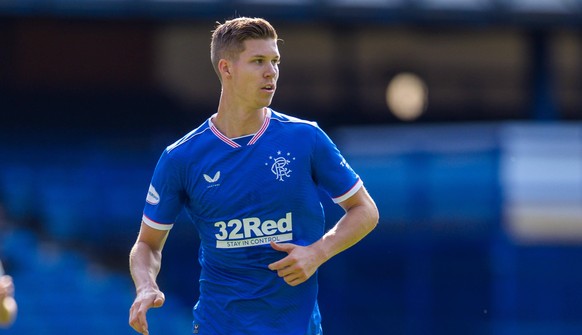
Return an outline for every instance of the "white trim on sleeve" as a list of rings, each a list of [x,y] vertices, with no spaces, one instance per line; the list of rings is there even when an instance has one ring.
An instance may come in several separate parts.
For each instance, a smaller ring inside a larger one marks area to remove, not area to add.
[[[338,197],[332,199],[335,204],[340,203],[346,200],[356,193],[363,185],[363,182],[360,178],[352,188],[342,195]]]
[[[174,224],[164,224],[158,223],[154,221],[149,218],[144,214],[142,217],[142,221],[146,224],[152,228],[159,230],[168,230],[172,229],[173,225]]]

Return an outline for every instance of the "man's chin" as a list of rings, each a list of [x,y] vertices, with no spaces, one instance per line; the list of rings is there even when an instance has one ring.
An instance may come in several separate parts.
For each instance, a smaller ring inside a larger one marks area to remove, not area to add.
[[[271,105],[272,99],[265,102],[266,103],[261,104],[260,108],[261,108],[269,107]]]

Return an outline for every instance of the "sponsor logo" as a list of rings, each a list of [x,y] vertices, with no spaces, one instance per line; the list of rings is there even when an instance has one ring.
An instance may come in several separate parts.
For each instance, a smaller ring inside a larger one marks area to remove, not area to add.
[[[146,200],[146,202],[152,205],[156,205],[159,203],[160,199],[160,197],[155,188],[150,184],[147,195]]]
[[[205,174],[203,174],[203,176],[205,180],[209,185],[206,187],[208,188],[221,186],[219,185],[221,184],[217,183],[221,175],[220,171],[219,171],[215,173],[214,177],[210,177],[209,175]]]
[[[279,242],[289,241],[293,239],[292,228],[292,212],[288,212],[284,217],[277,220],[267,220],[263,221],[256,217],[252,217],[240,219],[234,219],[227,221],[220,221],[213,224],[219,230],[215,235],[217,240],[216,244],[216,248],[237,248],[268,244],[272,241]]]
[[[209,175],[205,174],[203,174],[204,179],[209,183],[213,183],[217,182],[220,177],[220,171],[219,171],[213,176],[215,177],[210,177]]]
[[[269,162],[265,163],[266,166],[271,165],[270,171],[275,175],[276,180],[281,181],[285,181],[285,178],[291,177],[292,170],[288,167],[295,159],[295,157],[291,157],[291,153],[287,152],[288,153],[284,154],[279,150],[276,157],[272,156],[269,156]]]

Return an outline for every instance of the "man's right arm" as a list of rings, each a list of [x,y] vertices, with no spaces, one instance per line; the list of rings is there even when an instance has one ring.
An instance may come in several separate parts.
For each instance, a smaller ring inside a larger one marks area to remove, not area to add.
[[[159,290],[156,279],[161,267],[162,250],[169,232],[168,230],[158,230],[153,228],[142,222],[138,237],[130,253],[130,270],[136,289],[136,297],[130,309],[130,314],[129,323],[133,329],[142,334],[149,334],[146,314],[149,309],[153,307],[160,307],[163,305],[165,298],[164,294]]]

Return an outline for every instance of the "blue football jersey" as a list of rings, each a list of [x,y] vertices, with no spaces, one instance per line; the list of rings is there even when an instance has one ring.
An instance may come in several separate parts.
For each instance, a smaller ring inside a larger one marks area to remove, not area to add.
[[[194,308],[194,333],[205,335],[268,334],[288,335],[321,334],[321,324],[317,300],[317,274],[296,287],[288,286],[268,265],[285,257],[285,253],[273,250],[270,241],[309,245],[321,238],[324,232],[324,214],[317,189],[322,189],[337,203],[347,199],[360,189],[362,181],[345,160],[331,140],[315,123],[288,116],[268,109],[264,123],[256,134],[232,140],[219,132],[210,118],[200,126],[164,150],[155,169],[146,200],[143,221],[155,229],[170,230],[178,214],[184,207],[200,235],[199,262],[201,266],[199,299]]]

